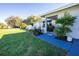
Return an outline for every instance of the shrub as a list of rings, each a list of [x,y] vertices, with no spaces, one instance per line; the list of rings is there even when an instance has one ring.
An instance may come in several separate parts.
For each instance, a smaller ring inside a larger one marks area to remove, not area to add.
[[[3,23],[0,23],[0,29],[7,29],[9,27]]]
[[[20,28],[25,29],[27,25],[24,23],[22,23],[20,27]]]
[[[32,31],[34,35],[38,35],[43,34],[41,31],[41,29],[36,29],[32,30]]]

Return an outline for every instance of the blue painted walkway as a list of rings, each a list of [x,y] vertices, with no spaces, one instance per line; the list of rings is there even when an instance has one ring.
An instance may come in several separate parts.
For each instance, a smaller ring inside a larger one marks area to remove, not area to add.
[[[79,46],[78,48],[79,44],[79,40],[74,40],[74,42],[72,43],[67,42],[59,40],[60,39],[57,39],[53,36],[51,36],[47,34],[43,34],[36,37],[47,42],[56,46],[64,49],[68,51],[68,54],[66,55],[70,56],[75,55],[73,56],[77,55],[76,56],[78,55],[79,57]]]
[[[76,39],[76,41],[75,39],[71,47],[70,52],[66,55],[71,56],[79,56],[79,40]]]

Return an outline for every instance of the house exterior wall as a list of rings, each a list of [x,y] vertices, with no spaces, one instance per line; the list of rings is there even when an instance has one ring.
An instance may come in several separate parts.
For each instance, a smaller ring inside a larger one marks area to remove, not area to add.
[[[67,35],[73,38],[79,39],[79,5],[78,5],[68,8],[55,12],[51,13],[46,15],[45,17],[50,17],[51,16],[58,15],[58,18],[64,16],[62,15],[66,12],[68,12],[73,16],[77,16],[77,19],[76,19],[74,24],[73,27],[71,27],[72,32],[68,33]]]

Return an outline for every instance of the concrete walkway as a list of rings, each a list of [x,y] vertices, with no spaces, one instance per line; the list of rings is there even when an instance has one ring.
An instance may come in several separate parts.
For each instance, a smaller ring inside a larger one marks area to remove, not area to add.
[[[79,40],[74,40],[74,42],[72,43],[66,42],[58,39],[51,35],[45,34],[43,34],[36,37],[47,42],[51,44],[64,49],[68,51],[68,54],[66,55],[70,56],[75,55],[73,56],[77,55],[76,56],[78,55],[79,57]]]

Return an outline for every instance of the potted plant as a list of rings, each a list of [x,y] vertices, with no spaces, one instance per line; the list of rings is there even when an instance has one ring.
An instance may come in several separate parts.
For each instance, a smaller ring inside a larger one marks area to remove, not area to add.
[[[62,25],[58,28],[54,28],[56,29],[54,31],[59,39],[67,40],[67,38],[66,34],[69,32],[71,32],[70,26],[73,26],[74,20],[75,22],[76,17],[73,16],[68,13],[64,13],[64,16],[60,18],[56,19],[56,24],[60,24]]]
[[[53,31],[55,27],[50,23],[51,24],[47,24],[47,31],[52,32]]]
[[[37,36],[38,35],[43,34],[41,31],[41,29],[34,29],[33,28],[32,33]]]

